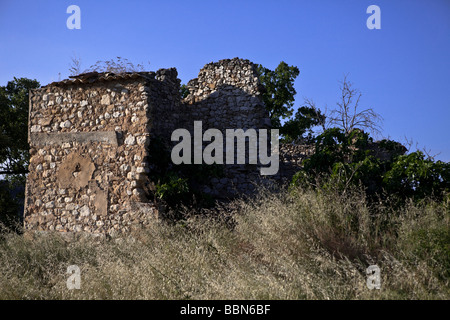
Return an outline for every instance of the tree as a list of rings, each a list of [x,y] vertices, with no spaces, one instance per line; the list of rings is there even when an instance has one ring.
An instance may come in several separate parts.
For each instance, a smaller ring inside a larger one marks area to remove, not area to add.
[[[27,168],[29,159],[28,130],[29,90],[39,88],[40,85],[38,81],[25,78],[14,78],[14,80],[8,82],[6,86],[0,86],[0,174],[24,174],[28,172]]]
[[[273,128],[281,128],[281,119],[285,119],[291,117],[293,114],[294,97],[296,93],[294,86],[294,82],[299,73],[299,69],[295,66],[290,66],[282,61],[274,71],[271,70],[260,65],[257,66],[257,70],[261,84],[264,86],[265,90],[262,95],[262,98],[269,113]]]
[[[313,139],[313,132],[312,128],[316,126],[321,125],[325,120],[325,115],[318,109],[306,106],[301,106],[297,111],[294,118],[290,119],[284,123],[280,130],[280,134],[283,136],[282,141],[286,143],[294,143],[298,142],[303,139],[310,141],[314,140]]]
[[[29,90],[39,88],[40,85],[38,81],[25,78],[14,78],[14,80],[8,82],[6,86],[0,86],[0,221],[5,222],[11,217],[17,217],[18,203],[23,196],[20,194],[25,185],[25,175],[28,171],[29,158],[28,127]]]
[[[444,194],[450,192],[450,163],[439,161],[435,161],[431,158],[426,158],[424,153],[420,151],[416,151],[409,154],[400,156],[393,164],[390,170],[383,176],[383,184],[386,190],[391,193],[396,192],[400,193],[405,196],[421,199],[427,196],[441,198]]]
[[[303,168],[293,176],[292,185],[298,185],[315,186],[317,181],[321,179],[324,187],[337,187],[344,193],[348,187],[356,185],[364,187],[366,194],[369,198],[377,201],[384,196],[396,197],[401,203],[408,199],[421,200],[429,197],[433,197],[438,200],[443,200],[446,195],[450,193],[450,164],[428,158],[420,151],[405,154],[406,148],[396,141],[386,140],[376,142],[365,132],[355,129],[347,135],[342,128],[330,128],[316,138],[315,153],[309,158],[303,161]]]
[[[362,95],[358,89],[353,88],[352,83],[347,80],[347,76],[345,76],[340,87],[341,94],[340,99],[337,103],[337,109],[333,110],[329,116],[329,125],[332,126],[334,125],[343,129],[346,134],[349,134],[352,130],[357,128],[374,133],[380,133],[380,124],[382,117],[371,108],[368,108],[360,111],[360,99]]]
[[[290,66],[283,61],[281,61],[275,70],[271,70],[258,64],[257,70],[260,81],[264,88],[262,99],[269,113],[273,129],[279,129],[283,142],[297,142],[305,137],[305,133],[308,133],[308,137],[311,138],[312,134],[311,128],[318,125],[325,121],[325,115],[320,112],[317,108],[306,105],[299,108],[293,117],[293,108],[295,99],[296,91],[294,87],[294,82],[300,72],[297,66]],[[282,122],[285,118],[287,120],[283,125]]]

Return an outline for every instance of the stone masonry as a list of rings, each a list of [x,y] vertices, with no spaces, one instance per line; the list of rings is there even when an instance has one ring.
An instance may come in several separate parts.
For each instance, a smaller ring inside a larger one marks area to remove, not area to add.
[[[190,130],[192,135],[194,121],[203,121],[203,132],[210,128],[220,129],[225,137],[225,130],[239,128],[246,130],[251,128],[257,130],[270,128],[270,120],[260,96],[263,89],[260,85],[255,65],[248,60],[236,59],[228,59],[208,64],[199,72],[198,78],[189,81],[187,85],[191,93],[183,100],[183,107],[187,116],[183,127]],[[205,186],[204,191],[219,196],[247,193],[252,192],[256,183],[260,178],[259,165],[249,164],[247,160],[245,165],[233,164],[224,166],[224,176],[220,178],[213,178],[208,186]]]
[[[172,145],[171,134],[176,128],[185,128],[192,132],[194,121],[203,121],[203,130],[214,128],[221,130],[232,128],[253,129],[270,128],[270,120],[260,97],[262,88],[258,79],[255,65],[249,61],[236,58],[208,64],[200,71],[199,77],[188,82],[190,93],[182,102],[180,96],[180,84],[176,69],[161,69],[156,72],[110,73],[87,73],[30,91],[29,125],[30,161],[25,200],[24,225],[26,230],[40,231],[83,232],[114,235],[126,233],[135,227],[144,226],[158,216],[158,208],[148,192],[148,173],[152,164],[148,160],[150,140],[156,137],[161,138],[168,146]],[[233,196],[251,192],[260,178],[258,165],[224,165],[224,178],[213,178],[202,190],[216,196]],[[286,155],[293,152],[287,146],[281,149],[281,158],[287,158],[288,169],[281,168],[276,180],[291,176],[299,164]]]

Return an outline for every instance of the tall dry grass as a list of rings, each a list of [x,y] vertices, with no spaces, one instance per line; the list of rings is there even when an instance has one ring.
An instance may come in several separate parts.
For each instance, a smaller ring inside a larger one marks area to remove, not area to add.
[[[37,235],[31,238],[5,232],[0,239],[0,299],[449,299],[449,203],[424,202],[420,204],[409,203],[399,208],[386,205],[369,206],[361,192],[355,190],[342,195],[337,192],[296,189],[277,193],[262,191],[258,197],[237,201],[230,206],[236,208],[233,213],[233,227],[223,219],[194,215],[176,223],[160,221],[126,239],[97,240],[85,237],[74,242],[67,242],[57,234]],[[381,268],[381,290],[369,290],[366,285],[366,268],[374,263]],[[81,290],[68,290],[66,285],[68,265],[78,265],[81,270]],[[215,213],[220,217],[225,208]]]

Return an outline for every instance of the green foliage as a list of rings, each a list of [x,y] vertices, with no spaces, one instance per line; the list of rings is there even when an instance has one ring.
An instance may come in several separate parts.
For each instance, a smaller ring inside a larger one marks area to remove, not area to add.
[[[14,78],[14,80],[8,82],[6,86],[0,86],[0,179],[5,179],[0,181],[0,221],[12,227],[17,221],[18,215],[17,215],[20,199],[23,198],[23,191],[25,184],[25,175],[28,171],[29,158],[28,127],[29,90],[39,88],[40,85],[38,81],[25,78]]]
[[[149,162],[153,164],[149,176],[150,180],[154,185],[154,193],[157,199],[165,203],[171,209],[176,211],[184,206],[211,206],[213,203],[213,199],[199,190],[198,186],[209,181],[210,178],[215,177],[220,178],[223,174],[223,170],[221,166],[217,165],[208,165],[204,164],[198,165],[194,164],[188,165],[183,164],[175,166],[171,162],[170,151],[163,141],[159,137],[154,137],[151,142],[149,148]]]
[[[444,273],[440,274],[441,278],[446,279],[450,278],[450,233],[448,229],[448,225],[443,224],[443,225],[433,228],[429,227],[421,227],[420,229],[412,231],[408,239],[413,245],[412,253],[425,261],[432,267],[443,265]]]
[[[8,82],[6,86],[0,86],[0,173],[26,173],[29,159],[28,130],[28,120],[29,90],[40,87],[39,81],[22,78],[14,78],[14,80]]]
[[[341,128],[330,128],[315,138],[315,153],[310,158],[305,160],[304,163],[305,170],[308,172],[324,173],[333,171],[333,166],[337,163],[353,163],[361,161],[367,156],[367,152],[365,148],[372,140],[367,134],[360,130],[354,130],[347,135]]]
[[[282,142],[288,143],[297,141],[305,138],[311,140],[312,136],[312,132],[311,128],[318,125],[322,125],[325,121],[325,115],[315,108],[310,106],[301,106],[294,115],[293,109],[296,92],[294,86],[294,82],[300,72],[297,66],[290,66],[282,61],[274,71],[259,65],[257,69],[259,79],[264,88],[262,99],[268,111],[271,120],[272,128],[279,129],[282,137]],[[280,123],[285,119],[288,119],[284,124]]]
[[[156,190],[155,189],[156,194],[159,199],[164,199],[178,197],[188,192],[189,191],[189,187],[187,183],[187,179],[178,177],[175,173],[169,173],[164,180],[167,182],[163,183],[159,183],[155,186]]]
[[[294,97],[296,93],[294,86],[294,82],[299,73],[299,69],[294,66],[290,66],[282,61],[274,71],[259,65],[257,70],[259,75],[260,82],[264,87],[266,91],[262,94],[262,98],[269,113],[273,128],[281,128],[281,119],[285,119],[292,116],[293,112]]]
[[[151,141],[149,148],[150,151],[149,156],[149,161],[152,165],[149,176],[150,180],[154,185],[154,193],[156,198],[165,202],[171,207],[181,203],[185,200],[186,195],[189,191],[189,187],[184,179],[179,177],[177,173],[171,170],[171,165],[170,153],[162,140],[155,136]]]
[[[2,225],[14,230],[19,219],[18,218],[19,202],[17,198],[13,196],[13,191],[11,185],[6,181],[0,181],[0,226]]]
[[[189,94],[190,92],[186,84],[182,84],[180,88],[180,93],[181,99],[185,99]]]
[[[411,198],[419,200],[429,197],[435,197],[441,200],[450,190],[450,163],[426,159],[423,153],[419,151],[402,156],[405,148],[395,141],[384,140],[375,144],[369,135],[360,130],[354,130],[347,134],[341,128],[333,128],[327,130],[316,138],[314,155],[304,161],[302,170],[295,174],[292,180],[292,186],[317,184],[317,180],[322,180],[322,187],[334,187],[346,191],[350,185],[359,185],[364,188],[368,196],[378,200],[378,196],[386,195],[395,196],[402,201]],[[372,149],[375,145],[378,152],[382,152],[391,156],[382,158],[376,156],[376,152]]]
[[[388,192],[398,192],[407,197],[413,197],[421,199],[427,196],[435,196],[441,199],[445,192],[450,192],[450,163],[439,161],[435,162],[430,159],[426,159],[422,152],[418,151],[406,155],[400,156],[393,162],[390,170],[386,172],[383,178],[383,185]]]
[[[295,142],[300,139],[305,138],[308,140],[312,140],[313,133],[311,128],[315,126],[319,125],[325,121],[325,116],[320,111],[310,107],[302,106],[297,111],[294,118],[287,120],[280,129],[280,133],[283,137],[282,142],[286,143]],[[305,137],[305,133],[307,136]]]

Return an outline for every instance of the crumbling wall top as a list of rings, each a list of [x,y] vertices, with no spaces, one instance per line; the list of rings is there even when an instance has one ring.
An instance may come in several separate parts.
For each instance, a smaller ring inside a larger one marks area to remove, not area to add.
[[[222,87],[233,86],[231,87],[239,88],[247,94],[254,96],[258,95],[262,92],[263,88],[259,81],[256,65],[249,60],[237,58],[231,59],[224,59],[217,62],[212,62],[204,66],[200,71],[197,78],[190,80],[187,84],[190,93],[184,101],[192,101],[197,96],[207,96]]]
[[[98,72],[96,71],[84,73],[77,75],[73,76],[69,76],[69,79],[65,79],[61,81],[54,82],[42,87],[45,88],[51,86],[63,86],[81,84],[90,84],[100,82],[106,82],[120,80],[145,79],[143,80],[154,80],[154,79],[162,81],[167,77],[176,78],[178,74],[176,68],[170,68],[166,69],[160,69],[156,72],[152,71],[140,72],[123,72],[119,73],[107,72]]]

